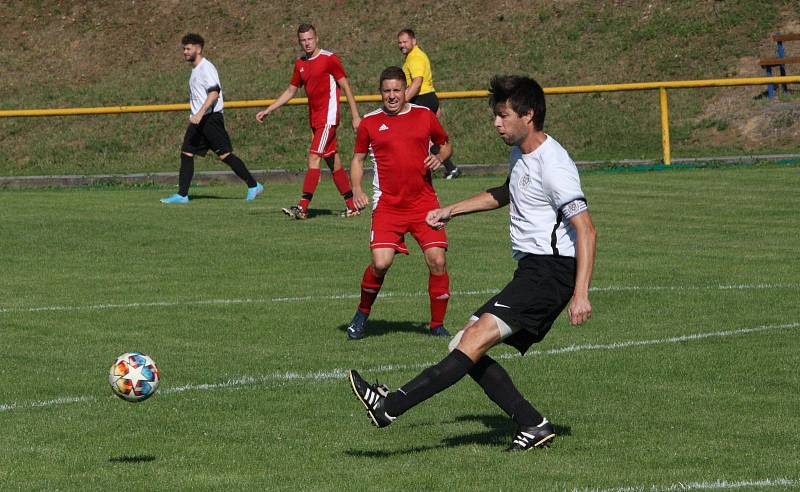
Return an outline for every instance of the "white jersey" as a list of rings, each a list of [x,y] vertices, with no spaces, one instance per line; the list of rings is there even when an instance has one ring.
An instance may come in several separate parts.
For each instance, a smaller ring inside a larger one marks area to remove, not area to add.
[[[209,108],[205,113],[219,112],[223,112],[223,98],[220,80],[215,66],[208,59],[204,58],[197,66],[193,68],[189,81],[189,97],[192,115],[197,114],[207,98],[210,91],[214,90],[219,92],[219,96],[213,107]]]
[[[513,257],[517,260],[528,254],[563,256],[575,257],[575,231],[569,219],[587,210],[586,203],[581,187],[577,168],[565,149],[554,139],[547,134],[545,141],[531,153],[523,154],[518,146],[513,147],[510,156],[509,190],[510,194],[510,233]]]

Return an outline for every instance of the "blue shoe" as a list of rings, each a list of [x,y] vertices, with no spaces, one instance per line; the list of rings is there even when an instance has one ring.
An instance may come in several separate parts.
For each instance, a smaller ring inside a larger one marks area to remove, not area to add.
[[[438,325],[440,326],[432,327],[429,332],[430,336],[443,337],[447,337],[451,336],[449,332],[447,331],[443,325]]]
[[[262,184],[261,183],[257,183],[256,187],[248,188],[247,196],[246,197],[246,201],[252,201],[262,193],[264,188]]]
[[[350,340],[357,340],[363,338],[365,333],[366,324],[368,317],[368,315],[359,309],[357,309],[355,314],[350,323],[347,329],[347,335]]]
[[[160,203],[171,204],[188,204],[189,200],[188,196],[184,196],[177,194],[175,194],[168,197],[160,199]]]

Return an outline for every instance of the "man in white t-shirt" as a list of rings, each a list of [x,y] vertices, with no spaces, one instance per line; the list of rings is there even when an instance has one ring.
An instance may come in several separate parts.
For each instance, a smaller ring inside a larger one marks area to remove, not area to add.
[[[263,192],[263,185],[255,181],[244,163],[234,154],[230,138],[224,126],[222,89],[216,67],[203,56],[204,40],[199,34],[189,33],[182,38],[184,60],[194,65],[189,82],[189,93],[191,114],[181,150],[181,165],[179,173],[179,188],[178,193],[162,199],[161,203],[174,204],[185,204],[189,202],[188,192],[194,172],[194,155],[204,156],[209,149],[213,150],[221,160],[229,166],[240,179],[247,183],[248,189],[246,197],[247,202],[253,200]]]
[[[550,136],[542,131],[546,109],[543,89],[533,79],[521,76],[497,76],[492,79],[490,103],[495,115],[495,127],[504,142],[511,147],[509,176],[503,185],[448,206],[430,211],[426,220],[431,227],[438,228],[457,215],[490,210],[509,205],[512,254],[519,264],[512,280],[497,294],[476,311],[467,324],[451,341],[449,354],[437,364],[428,368],[398,390],[390,393],[384,385],[370,385],[354,369],[349,372],[351,388],[366,408],[373,423],[379,427],[386,427],[409,409],[449,387],[468,374],[479,384],[487,395],[516,422],[518,429],[507,451],[523,451],[548,445],[556,437],[556,429],[519,392],[507,373],[486,351],[503,341],[524,353],[532,344],[542,340],[567,304],[570,324],[577,325],[586,322],[593,312],[588,293],[594,262],[596,234],[581,187],[577,168],[567,152]]]

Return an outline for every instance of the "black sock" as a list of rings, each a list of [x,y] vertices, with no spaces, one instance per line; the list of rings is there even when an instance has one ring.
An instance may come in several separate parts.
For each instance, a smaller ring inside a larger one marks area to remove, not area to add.
[[[181,164],[179,172],[179,187],[178,194],[185,197],[188,196],[189,188],[193,177],[194,169],[194,157],[181,153]]]
[[[437,364],[424,370],[415,378],[396,391],[389,394],[385,403],[385,410],[390,415],[396,417],[404,413],[414,406],[444,390],[458,381],[466,375],[473,364],[470,358],[462,352],[457,349],[451,352]]]
[[[443,165],[445,168],[448,174],[452,172],[456,167],[449,158],[443,161]]]
[[[485,355],[470,369],[469,374],[482,388],[488,397],[512,418],[519,426],[534,426],[542,422],[543,417],[521,394],[515,386],[507,372],[491,357]]]
[[[248,187],[251,188],[257,186],[257,183],[248,170],[243,161],[240,160],[237,156],[230,152],[223,160],[233,171],[239,178],[246,182]]]

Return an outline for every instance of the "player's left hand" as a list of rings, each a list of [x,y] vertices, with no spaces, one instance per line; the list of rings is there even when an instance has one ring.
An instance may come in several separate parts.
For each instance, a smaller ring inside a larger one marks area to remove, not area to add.
[[[428,170],[434,171],[438,169],[443,165],[437,156],[430,153],[426,158],[424,162],[425,166]]]
[[[592,308],[591,304],[587,298],[583,298],[573,297],[568,310],[570,323],[573,325],[580,325],[587,321],[591,316],[592,312]]]
[[[190,121],[191,123],[196,125],[200,123],[204,114],[199,113],[199,112],[195,114],[190,116]]]

